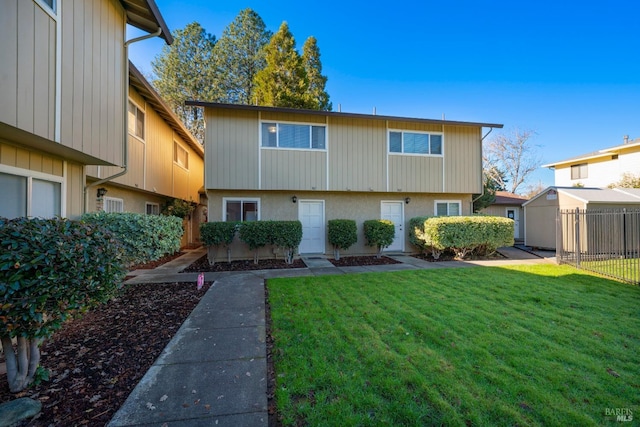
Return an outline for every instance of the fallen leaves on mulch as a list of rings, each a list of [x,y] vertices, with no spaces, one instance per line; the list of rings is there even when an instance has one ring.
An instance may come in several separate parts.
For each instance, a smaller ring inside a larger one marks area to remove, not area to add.
[[[384,256],[378,258],[375,256],[348,256],[346,257],[342,257],[338,260],[334,259],[328,259],[334,266],[340,267],[359,266],[387,265],[396,264],[401,263],[388,257]]]
[[[197,260],[182,271],[183,273],[192,272],[212,272],[235,271],[245,271],[273,269],[305,268],[306,266],[301,259],[296,259],[293,264],[288,264],[282,259],[259,259],[258,264],[255,264],[253,260],[239,260],[231,261],[230,263],[225,261],[217,262],[213,265],[210,266],[206,255]]]
[[[43,405],[41,415],[23,426],[57,426],[104,425],[110,420],[171,339],[199,301],[211,284],[207,282],[199,292],[195,282],[127,285],[117,298],[88,312],[81,317],[68,322],[42,345],[41,365],[50,371],[50,380],[16,394],[9,393],[6,374],[0,376],[0,403],[21,397],[28,397],[40,400]]]

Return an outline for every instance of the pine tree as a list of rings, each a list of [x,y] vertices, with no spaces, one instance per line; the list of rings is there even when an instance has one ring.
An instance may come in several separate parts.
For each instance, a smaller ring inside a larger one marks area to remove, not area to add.
[[[258,105],[297,108],[308,108],[307,97],[306,93],[308,86],[305,70],[303,66],[302,59],[295,48],[295,40],[286,22],[283,22],[278,31],[272,37],[265,49],[266,55],[266,67],[257,73],[255,79],[255,90],[254,94]]]
[[[302,60],[308,81],[307,98],[307,108],[316,110],[331,111],[333,106],[329,100],[329,96],[325,89],[327,77],[322,74],[322,66],[320,58],[320,52],[318,47],[316,37],[310,36],[305,42],[303,46]]]
[[[268,44],[272,33],[267,30],[261,17],[253,9],[248,8],[241,11],[232,23],[225,28],[214,49],[214,63],[216,78],[216,85],[221,92],[222,102],[245,104],[251,104],[254,86],[254,79],[257,72],[266,66],[264,47]]]
[[[173,31],[174,43],[169,46],[163,46],[162,52],[152,61],[152,67],[156,78],[151,82],[164,100],[182,121],[190,132],[202,143],[204,139],[204,120],[202,108],[183,105],[186,100],[215,101],[220,100],[220,94],[215,84],[214,71],[212,64],[213,53],[216,42],[215,36],[210,34],[196,21],[187,25],[184,29]]]

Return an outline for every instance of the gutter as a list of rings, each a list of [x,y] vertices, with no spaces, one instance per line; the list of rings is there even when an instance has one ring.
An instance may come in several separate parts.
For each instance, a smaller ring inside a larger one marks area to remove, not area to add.
[[[482,197],[484,196],[484,187],[485,189],[484,183],[482,179],[482,172],[481,173],[481,180],[482,184],[481,189],[481,194],[477,197],[471,200],[471,208],[470,210],[473,215],[473,204]],[[487,133],[481,138],[481,144],[488,135],[492,132],[494,128],[492,126]],[[481,166],[481,171],[482,171],[482,167]],[[482,164],[482,159],[481,162]]]
[[[122,171],[106,178],[94,182],[85,186],[84,191],[84,213],[88,212],[88,190],[91,188],[102,184],[124,175],[128,172],[128,105],[129,91],[129,68],[128,49],[131,44],[151,38],[158,37],[162,32],[162,28],[159,27],[154,33],[150,33],[124,42],[123,60],[124,76],[124,94],[123,117],[123,160]]]

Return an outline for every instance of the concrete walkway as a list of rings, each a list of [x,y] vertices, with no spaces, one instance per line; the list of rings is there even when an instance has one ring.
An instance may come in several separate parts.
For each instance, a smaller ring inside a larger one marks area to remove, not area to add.
[[[500,248],[505,260],[428,262],[404,254],[388,255],[402,264],[360,267],[334,267],[325,257],[302,257],[308,268],[277,270],[262,270],[238,273],[226,272],[205,274],[205,280],[213,283],[196,307],[108,425],[112,427],[121,426],[222,426],[268,426],[267,397],[267,370],[265,328],[265,297],[264,280],[268,278],[370,272],[377,272],[490,265],[527,264],[553,262],[517,248]],[[137,270],[127,283],[196,282],[198,273],[178,273],[207,252],[201,247],[153,270]]]

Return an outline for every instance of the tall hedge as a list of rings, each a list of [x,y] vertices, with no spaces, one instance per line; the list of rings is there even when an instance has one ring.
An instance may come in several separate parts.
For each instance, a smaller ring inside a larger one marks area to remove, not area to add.
[[[429,216],[421,216],[417,217],[414,217],[409,220],[409,239],[410,243],[419,248],[423,252],[427,251],[428,247],[423,240],[418,237],[424,234],[424,225],[426,220],[430,218]]]
[[[52,335],[72,314],[109,299],[116,294],[126,273],[123,247],[111,232],[98,225],[63,219],[35,219],[20,218],[9,220],[0,217],[0,320],[2,324],[0,335],[5,355],[9,386],[12,391],[18,391],[32,383],[40,359],[39,346],[43,339]],[[17,338],[17,349],[13,349],[12,338]]]
[[[239,226],[239,222],[208,222],[200,224],[200,234],[203,244],[208,247],[218,248],[222,246],[227,248],[227,253],[228,261],[230,261],[231,254],[229,245],[232,243]],[[214,259],[212,254],[208,256],[210,265],[214,265]]]
[[[367,246],[372,246],[377,247],[377,257],[380,258],[384,249],[392,244],[395,236],[395,230],[394,223],[389,220],[377,219],[379,220],[368,220],[364,222],[364,232],[367,243]]]
[[[334,258],[338,261],[340,258],[340,250],[346,250],[357,242],[357,226],[355,220],[345,219],[334,219],[328,221],[328,238],[329,242],[334,248]]]
[[[300,221],[251,221],[241,223],[239,230],[239,238],[248,245],[250,249],[254,251],[254,262],[258,263],[258,250],[268,245],[273,245],[282,249],[284,253],[287,263],[292,263],[294,254],[302,239],[302,225]]]
[[[172,216],[149,215],[133,213],[112,213],[98,212],[84,214],[81,219],[86,223],[100,225],[111,231],[123,245],[125,249],[126,260],[129,265],[144,263],[156,260],[167,254],[172,254],[180,250],[180,244],[183,233],[182,219]]]
[[[513,220],[501,217],[483,216],[454,216],[446,217],[429,218],[424,223],[423,233],[417,233],[417,238],[422,241],[424,245],[431,246],[437,250],[452,249],[458,257],[463,258],[469,253],[474,252],[480,255],[490,254],[501,246],[511,246],[514,242],[514,224]]]

